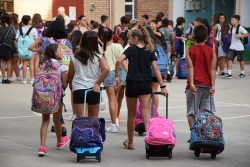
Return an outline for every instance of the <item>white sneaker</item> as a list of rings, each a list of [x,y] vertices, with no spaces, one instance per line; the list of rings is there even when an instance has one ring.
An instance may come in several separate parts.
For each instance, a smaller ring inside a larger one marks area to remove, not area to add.
[[[20,76],[16,78],[16,80],[21,81],[23,80],[21,76]]]
[[[69,120],[72,121],[76,118],[76,114],[73,114],[69,116]]]
[[[28,83],[27,82],[27,81],[23,79],[22,82],[24,84]]]
[[[109,128],[107,128],[107,132],[116,133],[118,132],[118,126],[116,124],[112,124],[112,122]]]
[[[16,81],[15,80],[13,76],[8,79],[12,82]]]
[[[30,82],[30,84],[33,84],[34,80],[35,79],[31,79]]]
[[[104,111],[106,107],[103,97],[101,97],[101,111]]]

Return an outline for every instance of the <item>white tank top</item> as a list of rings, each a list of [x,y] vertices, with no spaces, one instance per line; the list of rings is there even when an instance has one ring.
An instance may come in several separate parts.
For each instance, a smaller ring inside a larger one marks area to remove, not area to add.
[[[72,83],[72,89],[73,91],[81,89],[88,89],[92,88],[97,80],[98,80],[101,73],[100,64],[99,66],[99,61],[98,57],[100,58],[103,56],[100,54],[96,54],[98,55],[94,57],[93,62],[88,59],[88,64],[86,65],[83,64],[73,56],[72,57],[72,62],[74,66],[74,77]]]

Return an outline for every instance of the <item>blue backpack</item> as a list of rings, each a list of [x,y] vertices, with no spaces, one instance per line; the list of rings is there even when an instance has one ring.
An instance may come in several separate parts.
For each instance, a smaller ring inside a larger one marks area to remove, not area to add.
[[[187,71],[187,67],[186,60],[185,58],[181,59],[180,58],[178,65],[178,69],[176,73],[176,77],[180,79],[187,79],[187,73],[188,75]]]
[[[168,73],[167,66],[168,62],[167,57],[165,53],[159,44],[156,44],[156,47],[155,54],[157,58],[157,59],[156,63],[161,74],[162,75],[167,75]],[[155,75],[152,69],[152,76],[156,77],[155,76]]]
[[[230,34],[225,34],[223,39],[222,40],[222,48],[224,52],[228,53],[229,52],[230,44],[231,46],[232,35]]]
[[[250,36],[247,37],[248,41],[248,44],[246,44],[246,48],[249,52],[250,50]]]
[[[30,59],[32,57],[33,53],[32,51],[28,50],[28,47],[32,44],[31,42],[31,38],[30,40],[29,34],[33,28],[34,27],[30,27],[26,34],[24,35],[22,30],[22,26],[19,30],[20,32],[20,36],[19,36],[17,44],[18,48],[18,54],[19,58],[24,59]]]

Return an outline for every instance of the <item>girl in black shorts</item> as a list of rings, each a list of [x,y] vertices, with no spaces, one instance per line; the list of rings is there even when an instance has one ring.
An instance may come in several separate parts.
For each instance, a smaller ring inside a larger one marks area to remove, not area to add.
[[[150,83],[152,79],[152,75],[151,66],[159,82],[161,89],[162,95],[166,95],[167,93],[166,87],[163,82],[161,74],[156,64],[156,57],[154,51],[155,48],[147,31],[144,27],[140,29],[134,29],[129,32],[128,35],[130,47],[126,50],[124,52],[117,61],[116,64],[115,75],[115,79],[114,84],[115,88],[119,88],[120,82],[118,76],[119,70],[121,65],[124,60],[129,59],[129,65],[124,67],[127,72],[126,87],[126,98],[128,111],[127,126],[128,135],[128,139],[123,142],[124,146],[128,149],[134,149],[133,142],[134,128],[135,124],[134,124],[136,112],[136,106],[138,97],[140,99],[141,110],[145,125],[145,130],[148,121],[150,118],[150,105],[152,90]]]

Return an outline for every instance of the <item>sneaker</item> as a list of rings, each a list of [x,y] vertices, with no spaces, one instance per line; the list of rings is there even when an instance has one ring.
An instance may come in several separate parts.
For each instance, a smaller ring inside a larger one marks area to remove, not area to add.
[[[220,72],[220,74],[219,74],[221,77],[225,75],[225,73],[224,72]]]
[[[38,154],[39,156],[43,156],[48,155],[47,149],[48,148],[44,146],[40,146],[38,150]]]
[[[227,73],[228,74],[226,74],[223,76],[220,77],[231,79],[232,77],[232,75],[231,75]]]
[[[109,128],[107,128],[107,132],[116,133],[118,132],[118,128],[117,124],[112,124],[112,122]]]
[[[6,79],[5,82],[5,84],[11,84],[11,81],[8,79]]]
[[[30,82],[30,84],[33,84],[34,80],[35,79],[31,79]]]
[[[61,138],[61,142],[57,142],[57,149],[61,149],[66,145],[68,141],[68,137],[66,136],[62,137]]]
[[[24,78],[22,81],[23,84],[26,84],[27,82]]]
[[[69,120],[72,121],[76,118],[76,114],[73,114],[69,116]]]
[[[2,79],[2,84],[5,84],[5,79]]]
[[[240,73],[238,77],[235,79],[244,79],[245,78],[245,74]]]
[[[21,81],[23,80],[21,76],[20,76],[16,78],[16,80]]]
[[[102,98],[101,96],[101,111],[104,111],[106,107],[104,100],[103,96]]]
[[[216,71],[216,75],[219,75],[219,73],[220,72]]]
[[[12,82],[16,81],[15,80],[13,76],[8,79]]]

